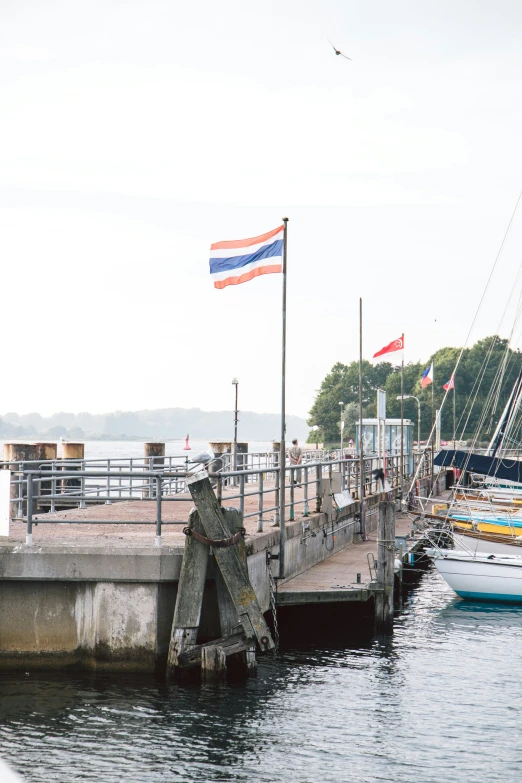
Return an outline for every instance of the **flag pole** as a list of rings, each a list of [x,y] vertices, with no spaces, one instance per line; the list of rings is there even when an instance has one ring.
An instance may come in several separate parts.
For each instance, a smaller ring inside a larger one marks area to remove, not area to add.
[[[436,435],[435,434],[436,430],[435,423],[436,413],[435,415],[434,400],[435,376],[435,371],[434,357],[432,363],[432,423],[431,455],[431,480],[430,495],[433,494],[434,478],[434,456]]]
[[[431,363],[432,374],[433,376],[431,380],[431,426],[433,427],[435,424],[435,359],[434,357]]]
[[[367,540],[365,518],[364,489],[364,467],[363,444],[363,403],[362,380],[362,363],[363,359],[362,344],[362,298],[360,298],[359,327],[360,336],[359,374],[359,490],[360,512],[360,524],[362,540]]]
[[[403,499],[404,462],[404,413],[403,409],[404,397],[404,332],[402,335],[402,344],[403,348],[402,352],[401,371],[401,398],[400,403],[401,425],[401,444],[400,467],[401,472],[400,481],[400,487],[401,503]]]
[[[453,451],[455,451],[455,395],[457,392],[457,390],[455,386],[455,374],[453,374]]]
[[[285,413],[286,399],[286,295],[287,265],[287,231],[289,218],[284,217],[283,221],[284,225],[283,248],[283,259],[282,272],[283,276],[282,297],[282,361],[281,384],[281,425],[280,442],[279,465],[280,473],[279,506],[280,539],[279,544],[279,579],[284,578],[285,570],[285,511],[286,495],[285,491],[286,477],[286,452],[285,448],[286,428],[286,417]]]

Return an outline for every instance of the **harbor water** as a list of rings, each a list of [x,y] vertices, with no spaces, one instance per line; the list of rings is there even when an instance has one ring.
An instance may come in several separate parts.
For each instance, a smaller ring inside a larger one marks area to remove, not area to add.
[[[311,629],[307,643],[287,647],[277,656],[260,657],[258,678],[241,684],[172,686],[149,678],[84,675],[65,672],[52,676],[32,672],[0,676],[0,754],[31,783],[86,781],[128,783],[244,783],[336,783],[386,781],[401,783],[467,783],[520,780],[522,773],[522,747],[519,740],[522,681],[518,673],[522,643],[522,608],[459,601],[434,570],[428,571],[406,596],[390,637],[380,638],[356,632],[356,624],[317,646]]]

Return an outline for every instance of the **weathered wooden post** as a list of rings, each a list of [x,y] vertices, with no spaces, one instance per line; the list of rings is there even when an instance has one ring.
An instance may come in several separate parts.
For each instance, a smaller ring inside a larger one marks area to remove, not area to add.
[[[84,455],[85,443],[80,443],[64,442],[62,445],[62,461],[69,461],[76,464],[67,465],[63,467],[63,471],[71,471],[75,470],[80,471],[82,467],[79,463],[84,460]],[[67,478],[62,480],[62,488],[64,489],[68,487],[81,487],[81,480],[74,478]]]
[[[378,632],[389,632],[393,625],[394,599],[394,573],[395,551],[395,504],[391,501],[379,503],[378,537],[377,544],[377,591],[375,595],[375,627]]]
[[[233,460],[233,442],[210,442],[209,447],[214,455],[214,460],[210,462],[207,469],[210,473],[219,471],[225,468],[226,463],[222,456],[226,455],[230,455],[229,464],[227,467],[227,472],[234,469]],[[226,487],[230,480],[226,479],[222,482]]]
[[[42,442],[34,444],[38,451],[38,455],[37,459],[43,462],[39,467],[43,471],[50,471],[54,468],[51,463],[57,459],[57,443]],[[42,496],[47,495],[53,494],[53,479],[47,480],[36,483],[36,494]],[[36,510],[39,512],[49,510],[50,501],[44,501],[41,496],[36,504]]]
[[[146,442],[144,445],[144,455],[145,461],[144,470],[146,471],[163,470],[164,466],[165,450],[165,443],[157,442]],[[143,497],[154,497],[154,478],[149,479],[144,481],[145,487],[143,491]]]
[[[201,654],[201,676],[203,680],[222,680],[226,678],[227,669],[226,652],[220,644],[214,645],[206,645],[202,647]]]
[[[146,442],[144,445],[144,456],[149,459],[150,468],[146,467],[147,471],[149,469],[162,468],[164,467],[165,447],[165,443],[155,442]]]
[[[246,674],[255,674],[255,649],[256,639],[262,651],[274,649],[275,645],[249,579],[241,524],[243,519],[236,509],[222,510],[212,489],[208,473],[202,472],[192,477],[187,483],[197,511],[191,514],[175,609],[167,666],[167,677],[199,666],[203,678],[219,679],[226,675],[227,661]],[[222,638],[203,645],[197,645],[197,635],[201,613],[208,558],[210,547],[214,556],[222,633]]]
[[[249,580],[248,573],[236,546],[222,545],[213,545],[214,556],[239,616],[246,638],[255,636],[262,650],[268,651],[274,649],[275,645],[251,584]],[[230,541],[231,534],[212,488],[208,474],[202,471],[187,481],[187,485],[197,509],[206,535],[211,541]]]
[[[206,577],[209,548],[191,535],[187,537],[180,575],[167,663],[167,678],[174,676],[179,668],[181,654],[196,645],[200,621]],[[188,528],[202,535],[203,530],[197,510],[193,509],[190,514]]]
[[[221,631],[222,637],[227,637],[241,629],[241,622],[238,614],[220,570],[216,566],[215,577]],[[257,671],[257,666],[255,654],[255,643],[252,639],[245,651],[237,654],[234,663],[237,670],[243,669],[245,674],[253,677]],[[243,530],[243,517],[237,508],[226,508],[222,510],[225,522],[233,536]],[[235,545],[246,572],[248,573],[246,549],[244,538],[242,536]]]
[[[28,469],[37,470],[36,460],[38,460],[38,449],[35,444],[23,443],[4,443],[4,461],[11,463],[9,468],[12,472],[12,480],[21,480],[24,478],[22,473],[23,467],[22,463],[27,462],[33,462],[34,464],[26,466]],[[25,516],[27,512],[27,485],[22,483],[14,484],[12,482],[10,492],[11,500],[15,503],[12,515],[12,518]],[[36,511],[36,505],[33,501],[33,511]]]

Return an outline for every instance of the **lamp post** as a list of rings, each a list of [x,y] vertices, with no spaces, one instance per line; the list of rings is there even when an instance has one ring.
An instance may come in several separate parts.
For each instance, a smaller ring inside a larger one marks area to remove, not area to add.
[[[418,409],[418,428],[417,426],[418,434],[418,449],[420,452],[420,431],[421,415],[421,411],[420,400],[416,396],[412,395],[399,395],[396,400],[404,399],[402,400],[409,399],[415,399],[417,403]]]
[[[340,400],[339,405],[341,406],[340,411],[340,446],[341,460],[343,457],[343,439],[344,431],[343,410],[344,402]]]
[[[233,455],[233,470],[236,471],[237,469],[237,437],[238,415],[238,383],[239,383],[237,378],[233,378],[232,383],[235,387],[235,397],[234,420],[234,432]],[[234,484],[236,483],[237,477],[235,477]]]

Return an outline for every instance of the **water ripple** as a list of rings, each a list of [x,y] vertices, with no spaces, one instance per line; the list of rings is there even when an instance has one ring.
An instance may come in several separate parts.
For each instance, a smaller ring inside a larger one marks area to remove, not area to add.
[[[517,674],[522,634],[522,609],[460,602],[435,573],[429,572],[406,599],[390,639],[377,638],[357,647],[335,642],[324,648],[300,647],[260,661],[258,678],[243,685],[188,687],[170,686],[144,678],[74,677],[68,679],[46,676],[0,677],[0,744],[2,755],[32,783],[65,783],[99,781],[106,783],[244,783],[367,783],[384,780],[388,783],[489,783],[518,781],[522,774],[522,752],[518,738],[522,684]]]

